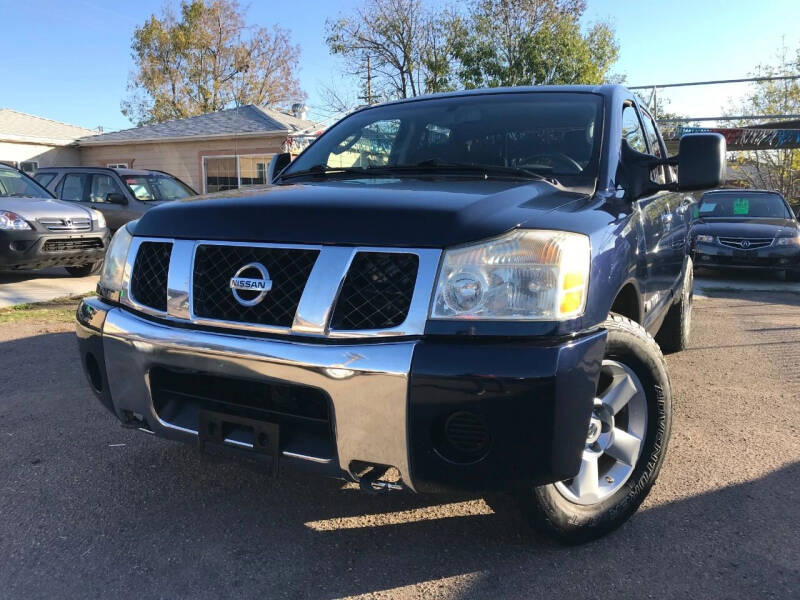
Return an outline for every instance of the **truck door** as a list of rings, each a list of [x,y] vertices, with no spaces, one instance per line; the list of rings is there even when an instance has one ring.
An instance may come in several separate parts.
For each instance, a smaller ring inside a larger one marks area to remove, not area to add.
[[[644,321],[645,327],[656,307],[669,296],[671,267],[669,263],[673,260],[671,242],[668,236],[671,229],[672,213],[669,203],[670,193],[663,191],[636,199],[644,236],[644,289]],[[622,119],[622,136],[634,150],[644,153],[651,154],[641,119],[635,104],[631,102],[624,105]]]
[[[684,260],[687,252],[688,215],[686,211],[688,204],[682,193],[674,192],[664,192],[664,244],[665,251],[669,256],[665,269],[665,275],[669,290],[674,291],[681,284]],[[641,113],[645,134],[651,154],[660,158],[667,156],[665,146],[652,117],[645,109],[641,109]],[[661,184],[675,182],[675,173],[669,168],[665,166],[660,166],[653,170],[653,180]]]

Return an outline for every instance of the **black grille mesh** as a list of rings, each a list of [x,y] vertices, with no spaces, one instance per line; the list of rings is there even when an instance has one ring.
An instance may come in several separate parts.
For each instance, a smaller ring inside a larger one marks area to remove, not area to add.
[[[99,238],[84,238],[80,239],[51,239],[44,242],[43,251],[48,252],[54,252],[103,248],[103,241]]]
[[[306,283],[318,254],[317,250],[214,245],[202,245],[197,248],[195,259],[193,292],[194,314],[199,317],[238,322],[290,327]],[[260,263],[266,267],[272,281],[272,288],[260,303],[254,306],[243,306],[235,300],[230,287],[230,280],[243,266],[253,262]]]
[[[162,242],[142,242],[139,248],[133,269],[131,281],[131,294],[136,302],[160,311],[167,311],[167,294],[168,274],[172,243]]]
[[[355,256],[346,278],[331,320],[331,328],[339,330],[381,329],[394,327],[403,323],[407,316],[412,297],[418,269],[418,255],[405,253],[361,252]]]

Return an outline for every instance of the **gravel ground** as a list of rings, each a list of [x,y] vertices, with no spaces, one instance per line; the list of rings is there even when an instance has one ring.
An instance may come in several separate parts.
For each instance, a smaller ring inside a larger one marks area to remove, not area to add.
[[[326,598],[356,596],[383,598],[687,598],[797,598],[800,593],[800,375],[797,360],[800,337],[800,295],[720,292],[696,302],[692,348],[669,359],[676,402],[672,441],[662,476],[640,512],[616,534],[582,547],[562,548],[529,533],[511,506],[495,515],[480,498],[397,495],[370,497],[338,482],[294,475],[271,481],[241,464],[202,461],[192,448],[120,428],[90,394],[76,360],[74,336],[68,324],[28,321],[0,327],[0,597],[207,597]]]

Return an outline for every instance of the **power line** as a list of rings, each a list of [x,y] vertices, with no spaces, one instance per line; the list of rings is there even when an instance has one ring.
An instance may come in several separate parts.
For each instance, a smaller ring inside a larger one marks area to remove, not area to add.
[[[800,75],[792,75],[790,76],[778,76],[758,77],[735,79],[702,81],[696,82],[673,83],[663,84],[657,84],[634,86],[626,86],[631,90],[659,88],[664,88],[707,85],[765,81],[788,80],[800,79]]]
[[[776,115],[750,115],[728,116],[706,117],[687,117],[658,119],[659,122],[680,122],[703,121],[725,121],[740,120],[775,119],[793,119],[800,118],[800,114],[778,114]]]

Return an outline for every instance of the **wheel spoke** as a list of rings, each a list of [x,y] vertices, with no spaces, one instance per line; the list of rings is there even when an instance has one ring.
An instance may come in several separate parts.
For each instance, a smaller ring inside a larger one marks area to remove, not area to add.
[[[631,378],[626,374],[621,374],[614,377],[609,387],[600,397],[601,402],[611,408],[613,414],[615,415],[626,406],[629,402],[637,393],[637,389]]]
[[[641,439],[619,428],[613,429],[613,439],[611,444],[605,451],[607,454],[629,466],[633,466],[638,458],[639,450],[641,446]]]
[[[573,492],[579,497],[589,499],[597,496],[599,484],[598,465],[598,455],[592,453],[584,452],[581,463],[580,469],[573,481],[572,486]]]

